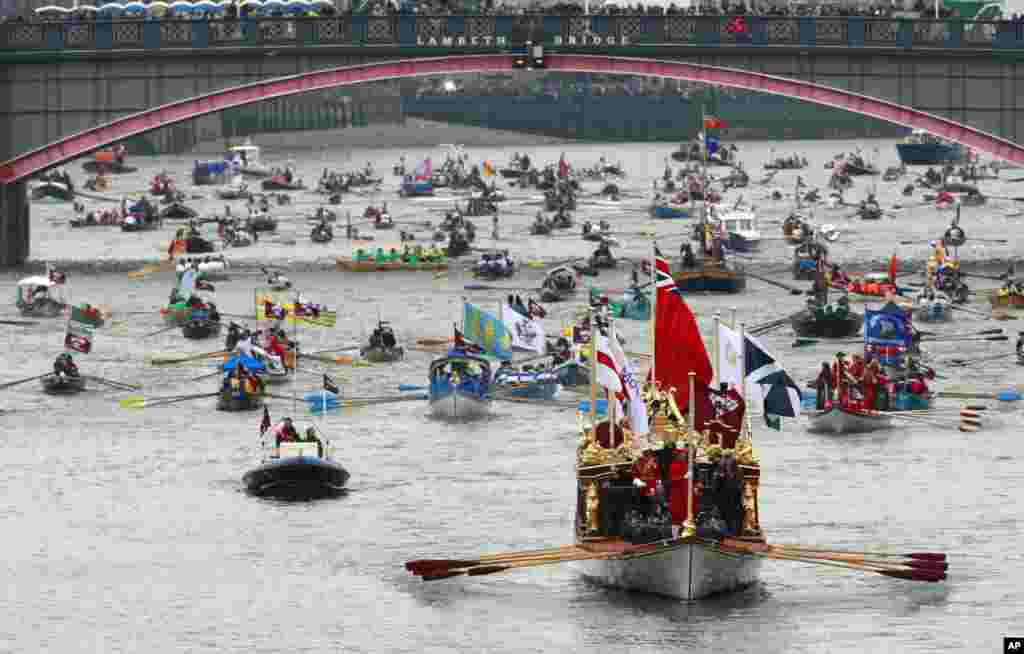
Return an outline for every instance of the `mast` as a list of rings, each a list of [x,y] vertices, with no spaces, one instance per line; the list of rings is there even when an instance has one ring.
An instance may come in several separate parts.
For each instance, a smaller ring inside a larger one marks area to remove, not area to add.
[[[597,392],[596,342],[595,333],[594,308],[591,305],[588,310],[588,324],[590,335],[590,355],[589,359],[590,369],[590,413],[592,436],[596,443],[597,435],[597,414],[596,410]]]
[[[721,321],[720,313],[716,311],[713,317],[713,332],[712,336],[713,344],[712,371],[712,382],[711,387],[716,389],[719,382],[719,378],[721,373],[719,360],[720,352],[720,346],[719,329]]]
[[[616,417],[615,408],[616,398],[610,390],[606,390],[606,395],[608,399],[608,408],[607,408],[609,420],[609,447],[614,448],[615,444],[614,436],[615,432]],[[608,317],[609,331],[609,340],[617,338],[614,328],[614,319],[610,316]]]
[[[687,518],[684,527],[688,530],[695,530],[694,499],[695,450],[696,444],[695,421],[695,371],[690,371],[688,375],[689,396],[688,425],[688,436],[687,451],[688,455]]]
[[[657,257],[656,248],[656,241],[652,240],[652,255],[650,271],[651,275],[650,283],[652,287],[651,318],[649,322],[650,340],[651,355],[650,360],[650,370],[652,385],[656,382],[655,370],[655,358],[656,316],[658,297],[658,290],[656,284],[656,261]]]

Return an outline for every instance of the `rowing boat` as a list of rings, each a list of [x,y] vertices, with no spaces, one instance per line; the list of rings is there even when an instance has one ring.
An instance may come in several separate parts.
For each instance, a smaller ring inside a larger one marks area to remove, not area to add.
[[[891,428],[893,418],[878,412],[864,412],[852,411],[838,406],[834,406],[826,410],[808,413],[809,423],[808,430],[815,433],[831,433],[835,434],[854,433],[864,433]]]
[[[336,258],[337,270],[352,272],[374,272],[397,271],[441,271],[448,270],[449,266],[448,261],[432,262],[408,262],[394,261],[380,262],[371,260],[357,261],[352,259]]]

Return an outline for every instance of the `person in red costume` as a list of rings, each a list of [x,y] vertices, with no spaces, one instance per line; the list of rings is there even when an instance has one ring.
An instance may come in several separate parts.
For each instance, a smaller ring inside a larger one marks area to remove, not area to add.
[[[271,333],[267,349],[271,353],[279,357],[284,361],[287,348],[286,343],[283,339],[279,337],[280,331],[278,330],[271,330]]]

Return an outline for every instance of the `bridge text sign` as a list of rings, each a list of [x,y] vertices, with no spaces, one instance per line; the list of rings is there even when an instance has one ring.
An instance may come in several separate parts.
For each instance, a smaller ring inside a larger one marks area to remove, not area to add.
[[[417,37],[417,45],[429,47],[461,47],[490,46],[505,47],[509,45],[507,36],[474,36],[470,37],[460,36],[444,36],[442,37],[428,37],[430,38]]]

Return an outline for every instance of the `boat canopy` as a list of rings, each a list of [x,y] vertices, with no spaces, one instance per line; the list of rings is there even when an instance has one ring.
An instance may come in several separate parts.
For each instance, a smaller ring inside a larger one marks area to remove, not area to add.
[[[23,287],[52,287],[57,284],[47,277],[41,276],[32,276],[21,280],[18,282],[18,286]]]

